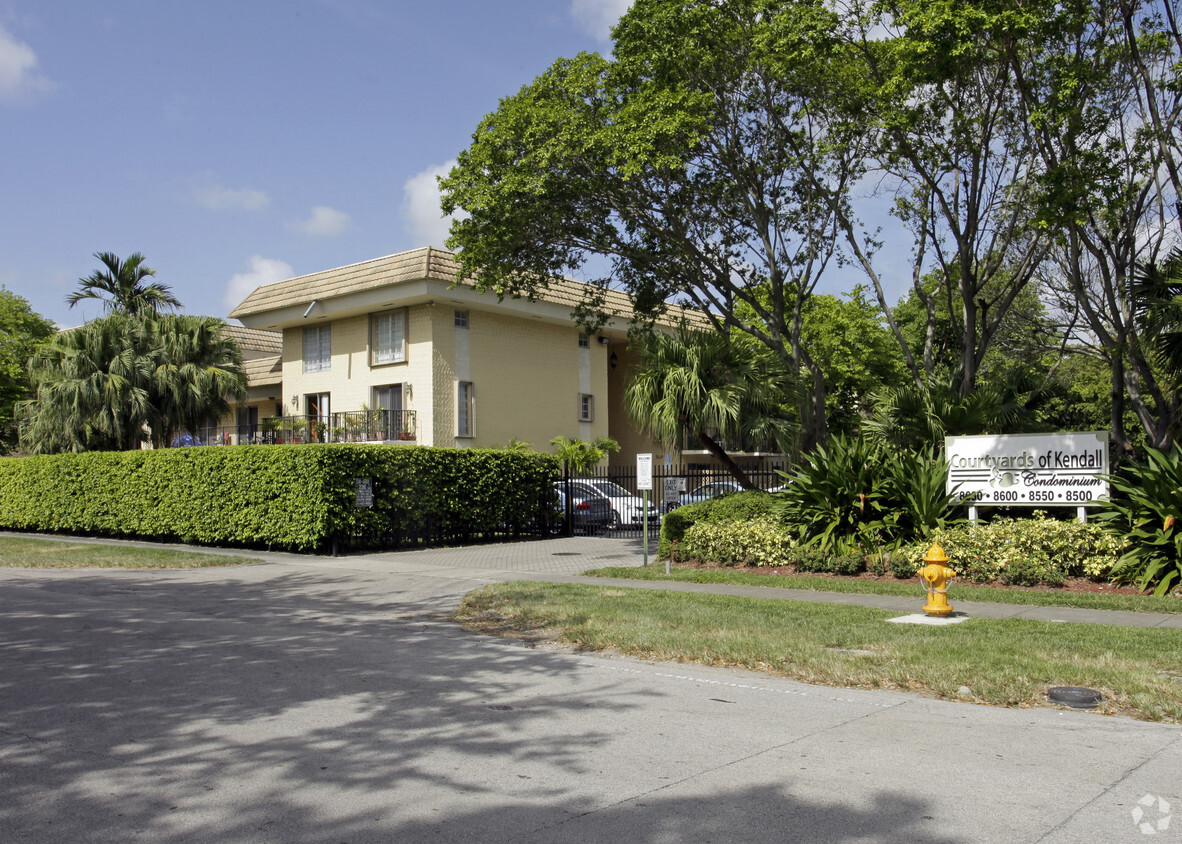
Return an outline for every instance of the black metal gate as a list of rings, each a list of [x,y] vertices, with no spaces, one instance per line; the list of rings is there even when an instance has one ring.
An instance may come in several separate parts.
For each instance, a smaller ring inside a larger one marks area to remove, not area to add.
[[[611,508],[608,519],[580,520],[578,513],[567,513],[568,530],[624,537],[640,538],[643,534],[645,519],[645,494],[637,489],[637,470],[635,466],[612,466],[576,474],[567,472],[562,481],[572,508],[587,498],[606,498]],[[732,474],[722,469],[705,469],[695,466],[653,465],[652,488],[647,494],[648,531],[654,537],[659,534],[660,523],[665,514],[678,507],[743,489]],[[757,488],[772,489],[783,483],[782,477],[773,470],[743,468],[748,478]]]

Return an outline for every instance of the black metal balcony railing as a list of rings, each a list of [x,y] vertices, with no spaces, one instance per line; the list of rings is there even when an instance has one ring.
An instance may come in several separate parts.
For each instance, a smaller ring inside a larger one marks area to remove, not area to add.
[[[198,444],[208,445],[273,444],[291,444],[341,442],[365,442],[416,441],[416,412],[408,410],[398,411],[377,409],[334,413],[326,418],[295,416],[266,418],[255,424],[204,427],[197,432]]]

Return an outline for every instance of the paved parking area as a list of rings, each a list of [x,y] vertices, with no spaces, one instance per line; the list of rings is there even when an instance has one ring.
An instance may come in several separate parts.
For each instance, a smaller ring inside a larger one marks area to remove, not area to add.
[[[466,633],[442,617],[467,590],[522,574],[562,580],[590,565],[640,561],[626,540],[601,539],[331,558],[269,555],[265,564],[228,569],[158,572],[0,571],[0,841],[304,842],[785,841],[1170,841],[1182,822],[1147,837],[1134,821],[1156,824],[1182,809],[1182,729],[1053,709],[1010,710],[947,702],[891,691],[830,689],[749,673],[544,650]]]

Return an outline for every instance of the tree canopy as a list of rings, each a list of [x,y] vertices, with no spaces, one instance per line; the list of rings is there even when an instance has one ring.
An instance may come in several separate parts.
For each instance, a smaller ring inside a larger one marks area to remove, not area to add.
[[[34,453],[135,449],[148,442],[157,447],[167,446],[177,434],[193,432],[227,414],[232,404],[247,397],[241,352],[232,338],[223,334],[224,322],[215,318],[158,312],[181,305],[164,285],[144,283],[154,272],[137,252],[124,261],[110,253],[95,253],[106,268],[80,280],[80,289],[67,298],[71,305],[88,298],[102,298],[108,313],[79,327],[63,331],[38,348],[27,363],[33,390],[30,398],[17,405],[21,449]]]
[[[747,0],[719,4],[664,0],[638,0],[618,24],[613,59],[587,53],[560,61],[484,119],[456,167],[442,182],[445,210],[467,212],[453,226],[449,245],[458,249],[462,269],[480,287],[502,294],[533,295],[554,277],[579,271],[593,255],[611,259],[611,277],[630,292],[639,324],[646,327],[673,297],[701,309],[720,331],[745,332],[777,356],[785,368],[812,374],[813,411],[806,425],[810,439],[825,436],[825,382],[819,365],[800,342],[801,308],[834,255],[835,218],[849,184],[859,176],[857,134],[809,105],[826,76],[841,75],[843,66],[830,49],[838,16],[816,4]],[[591,284],[581,313],[591,326],[604,318],[596,285]]]
[[[1182,47],[1177,0],[1087,0],[1076,4],[858,0],[836,7],[807,0],[637,0],[615,28],[612,55],[583,54],[560,60],[485,118],[442,186],[444,211],[466,211],[453,225],[449,246],[458,249],[463,274],[500,295],[534,295],[554,278],[609,267],[589,284],[579,315],[591,326],[604,319],[602,287],[615,283],[631,294],[639,330],[648,329],[672,300],[698,307],[721,335],[746,335],[810,385],[801,416],[805,449],[825,439],[834,411],[834,371],[808,337],[806,313],[821,280],[847,282],[852,271],[868,281],[915,390],[954,388],[943,405],[973,404],[975,391],[1005,389],[990,380],[1029,375],[996,363],[1023,355],[1054,371],[1060,354],[1072,348],[1110,367],[1114,439],[1126,448],[1126,404],[1157,448],[1172,442],[1182,414],[1182,401],[1138,312],[1135,276],[1179,240],[1182,209]],[[884,241],[872,202],[885,197],[910,243],[911,302],[897,311],[887,300]],[[1041,333],[1034,356],[1014,349],[1036,331],[1019,325],[1030,317]]]
[[[221,334],[223,323],[215,318],[183,315],[162,315],[153,319],[115,313],[60,333],[38,350],[29,363],[35,391],[32,399],[20,405],[21,447],[31,453],[134,449],[149,441],[156,447],[167,446],[178,433],[193,432],[226,414],[233,403],[247,396],[241,354],[233,340]]]
[[[29,397],[31,390],[27,366],[37,347],[54,335],[56,328],[52,322],[33,311],[27,300],[0,286],[0,455],[15,445],[16,435],[14,412],[16,403]]]

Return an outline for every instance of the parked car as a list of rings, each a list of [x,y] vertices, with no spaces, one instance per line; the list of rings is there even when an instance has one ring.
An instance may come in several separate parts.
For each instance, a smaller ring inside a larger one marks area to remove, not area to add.
[[[605,479],[579,478],[572,481],[572,485],[577,485],[586,492],[600,495],[610,500],[613,515],[612,522],[613,527],[641,525],[644,515],[644,503],[642,498],[633,494],[620,485]],[[650,497],[648,508],[648,515],[650,523],[658,522],[660,518],[658,507]]]
[[[581,489],[572,485],[571,496],[571,504],[572,524],[574,532],[582,532],[589,535],[611,526],[614,522],[614,512],[609,499],[593,490]],[[566,499],[565,482],[555,481],[559,525],[565,519],[566,509]]]
[[[740,484],[734,481],[713,481],[699,486],[693,490],[681,494],[679,506],[683,506],[689,504],[707,500],[726,494],[743,491],[745,489]]]

